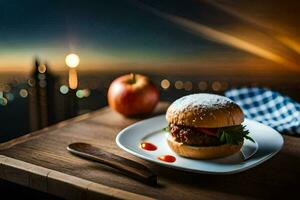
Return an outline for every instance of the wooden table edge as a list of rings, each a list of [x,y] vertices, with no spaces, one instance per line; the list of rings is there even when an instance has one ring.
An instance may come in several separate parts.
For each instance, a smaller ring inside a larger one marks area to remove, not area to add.
[[[139,194],[134,193],[97,183],[87,180],[66,174],[53,170],[43,167],[32,164],[9,157],[0,154],[0,178],[12,182],[31,188],[68,199],[72,199],[74,198],[67,195],[72,194],[77,194],[79,199],[88,199],[96,197],[99,198],[106,198],[129,199],[129,200],[140,199],[149,200],[153,198]]]

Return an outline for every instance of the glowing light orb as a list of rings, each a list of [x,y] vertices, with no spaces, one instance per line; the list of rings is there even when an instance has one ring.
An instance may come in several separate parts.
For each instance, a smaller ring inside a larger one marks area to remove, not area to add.
[[[0,99],[0,105],[5,106],[6,106],[8,102],[6,98],[2,97]]]
[[[74,54],[70,54],[66,56],[65,61],[67,66],[71,68],[75,68],[79,65],[80,59],[78,55]]]
[[[65,85],[62,85],[60,88],[60,92],[63,94],[67,94],[69,92],[69,88]]]
[[[83,90],[77,90],[76,95],[78,98],[83,98],[84,97],[84,93]]]
[[[19,91],[19,94],[22,98],[26,98],[28,95],[28,91],[26,89],[22,89]]]
[[[170,81],[166,79],[165,79],[161,81],[161,87],[166,90],[167,89],[170,87]]]

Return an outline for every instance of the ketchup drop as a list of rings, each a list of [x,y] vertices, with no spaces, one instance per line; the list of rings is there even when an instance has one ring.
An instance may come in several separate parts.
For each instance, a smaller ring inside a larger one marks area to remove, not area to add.
[[[157,148],[154,144],[146,142],[144,142],[140,144],[140,147],[145,150],[152,151],[158,150],[157,149]]]
[[[159,160],[171,163],[176,161],[176,158],[174,156],[170,155],[165,155],[158,157]]]

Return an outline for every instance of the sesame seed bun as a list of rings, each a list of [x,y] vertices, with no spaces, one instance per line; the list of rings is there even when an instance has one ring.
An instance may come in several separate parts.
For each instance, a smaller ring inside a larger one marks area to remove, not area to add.
[[[196,146],[191,146],[181,143],[175,141],[173,137],[169,135],[167,141],[170,148],[177,154],[183,157],[186,157],[196,159],[203,159],[203,160],[207,159],[211,159],[223,157],[231,155],[239,151],[240,151],[241,147],[242,147],[243,143],[236,145],[229,144],[225,144],[218,146],[210,146],[206,147]]]
[[[166,115],[166,119],[169,123],[186,126],[206,128],[216,128],[232,126],[239,125],[244,121],[244,115],[240,107],[234,102],[228,98],[219,95],[203,93],[199,93],[185,96],[177,100],[170,105],[167,111]]]

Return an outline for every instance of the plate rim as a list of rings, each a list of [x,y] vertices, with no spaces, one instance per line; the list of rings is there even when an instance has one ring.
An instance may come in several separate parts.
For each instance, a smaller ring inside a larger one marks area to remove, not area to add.
[[[165,113],[160,115],[156,116],[146,119],[139,121],[128,126],[120,131],[117,135],[115,140],[118,147],[127,152],[142,159],[146,160],[152,163],[153,163],[167,167],[178,170],[182,170],[187,172],[191,172],[204,174],[221,175],[234,174],[242,172],[257,166],[268,160],[277,154],[282,148],[284,144],[284,140],[282,135],[276,130],[271,127],[266,125],[262,123],[251,119],[245,118],[245,121],[251,121],[249,122],[259,123],[259,124],[264,126],[265,127],[270,128],[279,136],[280,140],[280,144],[279,148],[275,151],[265,156],[252,164],[249,165],[241,168],[226,171],[218,172],[220,171],[213,172],[215,171],[207,171],[199,169],[192,169],[166,163],[163,162],[158,160],[153,160],[153,159],[138,153],[124,146],[120,141],[121,136],[127,131],[133,127],[138,126],[141,124],[148,122],[146,121],[151,121],[157,118],[160,118],[165,117]]]

